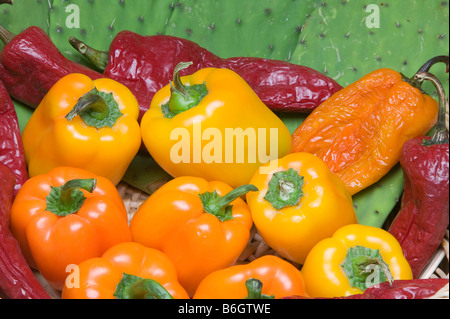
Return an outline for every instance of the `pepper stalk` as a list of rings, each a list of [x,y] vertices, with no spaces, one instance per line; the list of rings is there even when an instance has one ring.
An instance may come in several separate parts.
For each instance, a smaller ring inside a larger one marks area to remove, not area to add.
[[[117,285],[116,290],[113,295],[118,299],[173,299],[173,296],[160,284],[156,281],[152,279],[148,278],[144,278],[124,273],[121,280]]]
[[[66,120],[71,121],[75,116],[80,116],[87,125],[98,128],[106,127],[113,127],[117,120],[123,115],[120,111],[119,107],[113,96],[113,94],[100,91],[96,88],[83,95],[77,102],[71,111],[66,116]]]
[[[449,143],[448,120],[449,99],[445,97],[445,91],[441,83],[438,78],[434,75],[428,72],[420,72],[415,75],[414,79],[420,82],[427,80],[433,83],[437,90],[439,98],[439,106],[438,117],[437,122],[435,128],[435,132],[430,140],[426,141],[426,145],[430,145],[443,144]],[[447,65],[447,73],[448,71],[448,63]]]
[[[250,184],[248,185],[243,185],[231,191],[223,196],[218,195],[216,191],[212,192],[206,192],[198,195],[202,202],[203,208],[206,212],[216,216],[221,222],[233,219],[232,212],[232,205],[230,205],[231,202],[251,191],[258,191],[258,188],[255,186]]]
[[[192,65],[192,62],[181,62],[175,66],[173,74],[173,83],[169,83],[171,95],[168,103],[162,105],[162,110],[166,118],[171,118],[176,115],[186,111],[198,105],[201,101],[208,93],[207,89],[205,84],[188,85],[184,85],[181,80],[180,76],[180,72],[185,69]]]
[[[303,191],[302,189],[304,181],[304,177],[300,175],[297,171],[290,167],[288,170],[275,173],[270,180],[268,186],[268,190],[264,198],[266,200],[271,203],[274,208],[278,210],[288,206],[294,206],[298,204],[300,200],[303,196]]]
[[[97,50],[89,46],[82,41],[72,36],[69,38],[69,42],[78,52],[84,56],[92,63],[94,67],[98,69],[99,71],[104,72],[108,63],[108,51]]]
[[[0,39],[5,45],[11,41],[15,36],[15,34],[6,29],[1,25],[0,26]]]
[[[58,187],[52,187],[46,198],[46,203],[47,205],[46,210],[62,217],[75,213],[80,210],[86,198],[81,190],[85,190],[91,193],[95,190],[97,180],[93,178],[89,179],[76,179],[68,181],[64,184]]]
[[[358,288],[364,291],[369,287],[376,284],[387,281],[392,284],[394,280],[387,263],[383,259],[378,250],[368,248],[361,246],[349,247],[345,260],[341,266],[349,281],[351,286]]]

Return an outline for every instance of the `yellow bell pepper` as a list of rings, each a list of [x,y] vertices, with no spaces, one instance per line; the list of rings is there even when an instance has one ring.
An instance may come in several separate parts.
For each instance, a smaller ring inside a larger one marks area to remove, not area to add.
[[[53,168],[63,166],[82,168],[109,179],[115,184],[121,180],[130,163],[140,148],[141,142],[141,135],[138,121],[139,107],[137,101],[131,91],[123,85],[110,79],[105,78],[93,80],[82,74],[73,73],[66,76],[59,80],[48,92],[30,118],[23,131],[23,142],[26,159],[30,176],[47,173]]]
[[[208,68],[202,69],[189,76],[180,77],[179,72],[190,65],[190,63],[181,63],[174,69],[174,81],[156,93],[149,109],[142,118],[141,127],[143,141],[150,154],[161,167],[174,177],[187,176],[201,177],[208,180],[221,180],[234,188],[248,183],[253,174],[261,164],[289,153],[291,138],[289,131],[282,121],[264,104],[246,82],[236,73],[228,69]]]
[[[255,226],[266,243],[281,255],[297,263],[302,264],[310,250],[319,241],[332,235],[336,230],[345,225],[358,223],[349,191],[341,180],[327,168],[326,164],[319,158],[308,153],[292,153],[282,158],[272,161],[262,166],[249,182],[257,187],[260,191],[247,194],[247,203],[250,208]]]
[[[310,252],[301,270],[304,276],[309,295],[313,297],[323,297],[328,298],[346,296],[363,293],[365,289],[372,285],[386,281],[401,280],[409,280],[413,278],[411,268],[403,254],[400,244],[390,233],[380,228],[363,225],[354,224],[345,226],[336,231],[334,235],[319,242]]]

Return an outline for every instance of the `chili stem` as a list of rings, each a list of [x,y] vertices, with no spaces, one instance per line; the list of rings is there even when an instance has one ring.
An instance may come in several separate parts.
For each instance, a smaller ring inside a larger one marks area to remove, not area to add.
[[[89,46],[82,41],[72,36],[69,39],[69,43],[80,53],[84,56],[98,69],[103,72],[106,68],[108,61],[109,54],[107,51],[103,51],[97,50]]]
[[[432,82],[436,88],[439,98],[439,106],[438,117],[437,122],[435,128],[435,132],[431,139],[431,144],[442,144],[449,143],[449,139],[446,124],[446,116],[449,102],[445,95],[445,91],[441,83],[438,78],[434,75],[428,72],[416,73],[415,78],[417,81],[422,82],[426,80]]]
[[[0,26],[0,40],[5,44],[9,43],[15,36],[16,35],[7,30],[1,25]]]
[[[448,74],[449,70],[449,56],[441,55],[442,56],[437,56],[432,58],[425,63],[416,73],[428,72],[434,64],[442,62],[446,64],[446,71]]]

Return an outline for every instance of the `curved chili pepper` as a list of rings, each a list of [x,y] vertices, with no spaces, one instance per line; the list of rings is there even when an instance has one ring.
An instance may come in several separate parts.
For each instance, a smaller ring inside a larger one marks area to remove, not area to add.
[[[446,105],[448,107],[448,101],[445,97],[444,89],[437,78],[428,72],[421,72],[416,75],[416,80],[429,80],[437,87],[440,99],[440,108],[434,137],[420,136],[406,141],[402,149],[400,163],[404,172],[404,191],[400,209],[390,227],[389,232],[394,235],[400,243],[406,257],[412,268],[415,279],[417,278],[422,270],[441,243],[449,223],[449,143],[448,134],[445,124]]]
[[[18,191],[28,178],[28,174],[25,160],[24,151],[17,115],[12,101],[2,82],[0,80],[0,163],[5,164],[13,173],[15,177],[14,197]]]
[[[46,291],[34,276],[23,255],[20,247],[17,241],[12,234],[9,229],[10,210],[12,206],[15,182],[13,172],[6,166],[0,163],[0,289],[8,298],[17,299],[49,299],[50,297]]]
[[[141,116],[148,109],[153,96],[156,92],[171,81],[174,69],[179,62],[192,61],[195,68],[194,72],[206,67],[227,68],[236,72],[249,84],[263,102],[274,111],[309,113],[317,106],[342,88],[337,82],[325,75],[308,67],[297,65],[283,61],[251,57],[236,57],[225,59],[219,57],[189,40],[167,35],[142,36],[130,31],[122,31],[117,34],[110,45],[109,53],[95,50],[73,36],[69,41],[75,49],[84,55],[108,76],[128,86],[139,102],[141,110]]]
[[[87,67],[72,61],[63,56],[46,33],[41,28],[34,26],[29,27],[19,34],[15,35],[4,28],[0,24],[0,40],[6,44],[0,54],[0,79],[4,84],[11,96],[29,106],[34,108],[38,106],[44,96],[56,82],[64,76],[70,73],[81,73],[86,75],[93,79],[97,79],[105,76]]]
[[[336,297],[332,299],[428,299],[439,298],[441,294],[448,297],[448,292],[449,278],[430,278],[428,279],[399,280],[395,280],[393,283],[385,282],[369,287],[363,294],[357,294],[344,297]],[[310,299],[310,297],[300,296],[289,296],[282,299]],[[325,298],[316,298],[319,299],[327,299]]]

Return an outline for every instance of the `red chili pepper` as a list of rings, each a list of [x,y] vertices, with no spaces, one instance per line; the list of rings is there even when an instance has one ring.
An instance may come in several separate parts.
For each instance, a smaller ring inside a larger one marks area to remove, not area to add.
[[[29,106],[34,108],[38,106],[42,99],[51,87],[61,78],[70,73],[82,73],[88,76],[92,79],[100,78],[105,76],[87,67],[72,61],[63,56],[46,33],[41,28],[34,26],[29,27],[19,34],[15,35],[5,29],[0,24],[0,39],[6,44],[0,54],[0,79],[3,83],[11,96]]]
[[[387,281],[367,288],[363,294],[352,295],[345,297],[337,297],[332,299],[427,299],[434,298],[439,299],[442,291],[443,296],[441,297],[448,299],[448,290],[449,278],[431,278],[429,279],[399,280],[394,281],[392,284]],[[298,296],[291,296],[284,299],[309,299],[308,297]],[[316,298],[319,299],[327,299],[325,298]]]
[[[158,90],[169,83],[172,79],[174,67],[180,62],[192,61],[194,69],[188,69],[192,73],[205,67],[228,68],[236,72],[248,83],[263,102],[274,111],[308,113],[334,93],[342,88],[337,82],[325,75],[308,67],[292,64],[284,61],[265,59],[253,57],[238,57],[223,59],[217,56],[189,40],[166,35],[142,36],[130,31],[122,31],[117,34],[110,45],[109,53],[95,50],[79,40],[72,37],[69,41],[79,52],[83,54],[106,75],[127,86],[135,95],[140,105],[141,116],[148,109],[153,96]]]
[[[417,80],[431,80],[438,90],[440,101],[440,108],[435,133],[432,137],[424,136],[415,138],[408,141],[403,145],[400,161],[404,174],[404,191],[400,209],[389,228],[389,232],[397,238],[412,269],[415,279],[420,273],[441,243],[449,223],[449,145],[448,134],[445,124],[446,107],[448,107],[448,101],[445,97],[444,89],[438,79],[428,72],[421,72],[416,75]],[[447,73],[448,71],[448,56],[447,58]]]
[[[7,297],[13,299],[47,299],[51,298],[33,274],[22,253],[18,243],[9,230],[9,223],[10,209],[13,201],[15,180],[14,176],[7,166],[0,164],[0,288]]]
[[[6,165],[13,173],[15,177],[14,197],[18,191],[28,178],[28,174],[24,155],[24,151],[21,136],[17,115],[11,99],[2,82],[0,80],[0,163]]]

